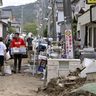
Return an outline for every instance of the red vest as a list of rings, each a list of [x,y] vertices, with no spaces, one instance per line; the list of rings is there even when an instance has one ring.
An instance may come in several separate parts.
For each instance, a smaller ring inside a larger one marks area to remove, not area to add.
[[[10,48],[11,46],[11,48],[15,47],[20,48],[21,46],[25,46],[26,47],[24,40],[20,38],[19,39],[15,39],[15,37],[11,42]]]

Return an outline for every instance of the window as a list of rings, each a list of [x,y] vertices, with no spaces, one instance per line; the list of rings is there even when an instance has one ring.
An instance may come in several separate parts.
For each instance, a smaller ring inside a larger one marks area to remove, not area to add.
[[[89,44],[88,44],[91,48],[92,46],[92,28],[89,28]]]
[[[94,48],[96,48],[96,26],[94,29]]]

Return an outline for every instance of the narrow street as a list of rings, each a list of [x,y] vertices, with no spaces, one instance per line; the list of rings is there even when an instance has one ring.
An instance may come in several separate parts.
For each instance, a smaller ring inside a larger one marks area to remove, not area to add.
[[[34,78],[31,73],[25,73],[21,72],[23,73],[18,74],[20,73],[9,75],[11,76],[0,76],[0,96],[44,96],[39,94],[37,94],[38,88],[39,87],[43,85],[43,82],[40,80],[41,79],[36,76]],[[12,63],[12,60],[11,62],[9,61],[8,63]],[[23,62],[27,63],[25,61],[27,60],[23,61]]]

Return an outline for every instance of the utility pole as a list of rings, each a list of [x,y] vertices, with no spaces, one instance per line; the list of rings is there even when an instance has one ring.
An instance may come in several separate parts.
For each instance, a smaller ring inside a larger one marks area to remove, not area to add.
[[[23,25],[24,21],[23,23],[24,15],[23,17],[24,10],[24,6],[22,4],[21,11],[21,34],[23,31]]]
[[[3,5],[2,0],[0,0],[0,6],[2,6]],[[2,9],[0,7],[0,21],[1,19],[1,11]]]
[[[63,0],[64,16],[64,26],[65,28],[64,32],[65,36],[65,48],[66,54],[66,58],[74,58],[73,53],[73,43],[72,30],[71,22],[72,20],[72,15],[71,4],[71,0]]]
[[[52,12],[50,11],[49,15],[48,16],[48,33],[47,34],[49,38],[50,36],[50,24],[51,24],[50,20],[51,22],[50,17]]]
[[[52,36],[54,41],[56,41],[56,23],[55,10],[55,0],[52,0],[52,14],[53,26],[53,31]]]

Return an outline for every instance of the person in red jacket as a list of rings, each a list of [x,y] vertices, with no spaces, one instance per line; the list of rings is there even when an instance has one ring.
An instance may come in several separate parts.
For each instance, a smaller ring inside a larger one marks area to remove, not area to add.
[[[11,49],[14,48],[18,48],[19,49],[21,47],[26,47],[25,43],[23,39],[19,38],[19,34],[20,33],[16,32],[14,38],[12,40],[10,45]],[[18,66],[18,73],[22,72],[21,71],[21,67],[22,57],[22,53],[18,52],[17,53],[13,53],[14,63],[14,68],[13,72],[16,73],[17,71],[17,64]]]

